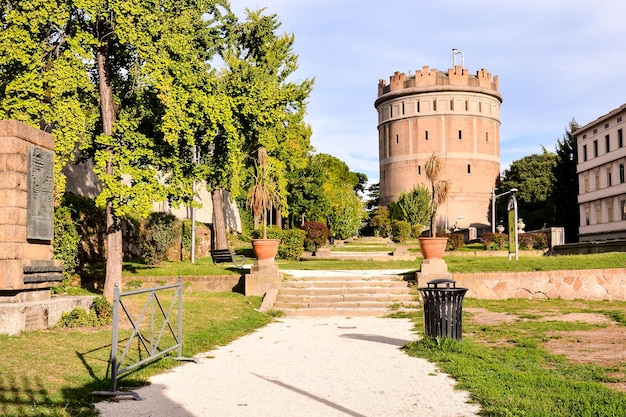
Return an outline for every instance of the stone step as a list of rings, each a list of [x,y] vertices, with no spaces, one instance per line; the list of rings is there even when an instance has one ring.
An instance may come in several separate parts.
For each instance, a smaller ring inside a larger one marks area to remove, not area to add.
[[[336,288],[343,288],[347,289],[352,288],[365,288],[369,287],[376,288],[407,288],[410,283],[403,281],[378,281],[362,280],[358,281],[354,280],[346,281],[326,281],[319,280],[315,281],[285,281],[280,284],[281,288],[323,288],[327,289]]]
[[[309,303],[313,302],[326,303],[353,302],[369,301],[402,302],[411,302],[415,300],[415,296],[407,293],[401,293],[381,294],[377,293],[369,294],[345,294],[323,295],[316,295],[288,294],[282,293],[277,296],[276,302],[285,303]]]
[[[370,275],[358,272],[353,274],[348,273],[322,276],[290,277],[281,282],[279,290],[272,308],[282,310],[287,316],[373,316],[377,317],[388,315],[396,311],[417,308],[420,304],[411,285],[415,281],[410,281],[402,274],[392,274]]]

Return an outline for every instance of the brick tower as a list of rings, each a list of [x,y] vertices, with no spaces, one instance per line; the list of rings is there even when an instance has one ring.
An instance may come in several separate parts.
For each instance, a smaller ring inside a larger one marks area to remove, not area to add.
[[[483,69],[472,75],[462,66],[457,66],[455,61],[454,67],[445,72],[425,67],[408,76],[396,71],[387,84],[385,80],[380,80],[378,86],[378,97],[375,103],[378,115],[380,182],[380,204],[384,205],[396,200],[401,192],[408,191],[418,184],[429,187],[424,170],[424,162],[433,152],[437,152],[446,160],[443,177],[452,183],[448,200],[438,211],[437,230],[457,228],[470,230],[468,237],[472,238],[490,228],[490,197],[500,172],[500,108],[502,97],[498,90],[498,79]]]

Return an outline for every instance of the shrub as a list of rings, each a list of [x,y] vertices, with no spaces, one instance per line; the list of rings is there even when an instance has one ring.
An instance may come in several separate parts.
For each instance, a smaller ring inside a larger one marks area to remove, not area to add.
[[[410,236],[412,230],[411,226],[407,221],[401,220],[397,220],[392,222],[391,228],[392,230],[392,237],[395,242],[406,242]]]
[[[480,237],[480,241],[484,246],[486,250],[503,250],[505,246],[508,241],[508,235],[503,233],[483,233]]]
[[[548,240],[546,235],[542,233],[519,233],[518,237],[520,248],[525,249],[545,249],[548,245]]]
[[[304,242],[304,246],[306,250],[314,252],[320,247],[326,245],[329,235],[329,229],[325,224],[317,222],[310,221],[304,223],[300,228],[306,232]]]
[[[103,296],[99,296],[94,299],[89,310],[78,307],[75,308],[70,312],[63,313],[59,321],[58,325],[62,327],[74,328],[79,327],[96,327],[111,324],[112,318],[112,305]]]
[[[423,231],[423,226],[421,225],[412,225],[411,228],[411,236],[416,239],[420,237]]]
[[[464,235],[460,233],[450,233],[452,234],[447,234],[444,236],[448,238],[447,243],[446,250],[450,250],[452,251],[457,250],[463,246],[465,242],[464,239]]]
[[[142,256],[148,265],[155,265],[160,263],[166,259],[168,249],[174,244],[176,237],[178,237],[181,231],[181,222],[174,216],[170,214],[157,212],[150,214],[148,218],[144,223],[141,229],[141,240]]]
[[[379,236],[384,237],[388,237],[391,231],[391,222],[388,208],[385,206],[379,206],[373,213],[369,223],[375,230]]]
[[[298,229],[288,229],[282,231],[282,235],[278,253],[279,258],[287,260],[298,260],[304,251],[305,231]]]
[[[69,207],[63,206],[57,206],[54,211],[54,239],[53,244],[54,258],[63,261],[63,282],[58,286],[52,288],[52,291],[57,293],[64,292],[70,284],[75,269],[78,265],[78,258],[77,256],[80,239],[71,215],[71,211]]]

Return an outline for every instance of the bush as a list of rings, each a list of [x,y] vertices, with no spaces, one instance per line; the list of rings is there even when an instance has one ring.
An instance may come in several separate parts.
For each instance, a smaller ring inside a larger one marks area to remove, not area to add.
[[[155,265],[160,263],[166,259],[168,249],[174,244],[176,239],[181,234],[181,223],[175,216],[165,213],[151,213],[141,228],[141,240],[142,256],[148,265]]]
[[[480,236],[480,240],[486,250],[503,250],[505,246],[508,241],[508,235],[503,233],[484,233]]]
[[[521,249],[545,249],[548,245],[548,240],[546,235],[542,233],[519,233],[518,235],[519,245]]]
[[[329,229],[325,224],[317,222],[309,221],[311,222],[305,222],[300,228],[305,231],[305,235],[304,244],[305,249],[309,251],[314,252],[320,247],[326,245],[329,235]]]
[[[73,273],[78,265],[78,256],[77,256],[80,239],[71,215],[71,211],[69,207],[63,206],[57,206],[54,211],[54,238],[53,245],[54,259],[63,260],[63,282],[58,286],[52,288],[52,291],[57,293],[64,292],[71,282]]]
[[[75,308],[70,312],[63,313],[59,321],[58,325],[62,327],[74,328],[79,327],[96,327],[111,324],[112,320],[112,305],[103,296],[99,296],[94,299],[89,310],[78,307]]]
[[[423,226],[421,225],[412,225],[411,228],[411,236],[416,239],[420,237],[423,231]]]
[[[412,227],[407,221],[401,220],[394,220],[391,225],[392,233],[392,237],[395,242],[406,242],[410,236],[412,231]]]
[[[452,251],[457,250],[463,246],[465,242],[464,239],[464,235],[460,233],[450,233],[452,234],[447,234],[444,236],[448,238],[447,243],[446,250],[450,250]]]
[[[304,251],[304,245],[306,233],[302,230],[298,229],[288,229],[282,231],[282,235],[278,253],[279,258],[287,260],[298,260]]]

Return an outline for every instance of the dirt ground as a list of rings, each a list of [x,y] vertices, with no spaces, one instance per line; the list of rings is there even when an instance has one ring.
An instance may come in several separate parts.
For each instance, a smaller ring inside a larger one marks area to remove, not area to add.
[[[626,361],[626,327],[618,325],[603,315],[599,314],[579,313],[549,316],[539,320],[557,320],[598,324],[609,324],[606,328],[584,331],[574,331],[554,332],[549,336],[561,336],[548,341],[545,345],[549,352],[564,355],[573,363],[592,363],[606,367],[610,367]],[[482,324],[501,324],[514,321],[519,319],[516,315],[494,312],[478,308],[463,309],[471,313],[470,321]]]

